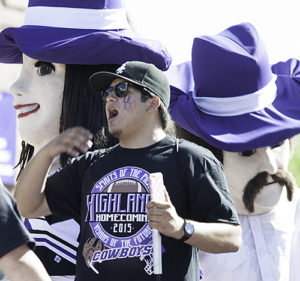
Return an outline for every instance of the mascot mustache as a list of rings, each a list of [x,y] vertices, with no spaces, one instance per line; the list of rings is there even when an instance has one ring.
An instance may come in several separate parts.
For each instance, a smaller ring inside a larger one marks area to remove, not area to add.
[[[254,201],[258,193],[262,190],[264,186],[269,185],[275,183],[277,183],[282,186],[285,186],[287,190],[287,198],[290,202],[292,200],[295,183],[293,176],[288,172],[283,170],[278,170],[277,173],[272,175],[267,172],[262,172],[258,174],[252,179],[248,182],[244,190],[243,201],[245,206],[249,212],[254,212]],[[269,176],[270,178],[271,176],[274,181],[270,183],[268,181]]]

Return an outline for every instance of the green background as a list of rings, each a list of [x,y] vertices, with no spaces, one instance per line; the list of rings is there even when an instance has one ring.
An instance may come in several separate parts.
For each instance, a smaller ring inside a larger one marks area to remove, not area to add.
[[[293,155],[289,163],[289,170],[294,176],[296,180],[298,187],[300,186],[300,135],[299,135],[294,138],[294,148]]]

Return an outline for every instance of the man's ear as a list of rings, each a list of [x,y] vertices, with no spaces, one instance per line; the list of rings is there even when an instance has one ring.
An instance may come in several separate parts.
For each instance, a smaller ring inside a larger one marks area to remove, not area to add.
[[[161,102],[159,98],[160,97],[153,97],[149,99],[149,103],[150,102],[148,107],[147,110],[148,112],[152,112],[157,110],[160,105],[160,101]]]

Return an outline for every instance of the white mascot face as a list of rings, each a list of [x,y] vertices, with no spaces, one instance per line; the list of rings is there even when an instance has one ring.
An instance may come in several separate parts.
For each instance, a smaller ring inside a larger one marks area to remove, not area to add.
[[[239,214],[253,215],[267,212],[273,209],[279,201],[283,193],[283,187],[270,176],[277,173],[279,169],[287,172],[291,151],[289,139],[283,142],[274,147],[264,147],[252,150],[241,152],[231,152],[223,151],[223,158],[224,168],[228,183],[232,198]],[[245,206],[243,198],[246,185],[249,190],[254,187],[249,187],[248,183],[252,180],[257,185],[259,185],[257,180],[258,174],[263,172],[267,172],[266,183],[261,185],[254,199],[254,211],[250,212]]]
[[[36,152],[50,140],[57,136],[59,132],[59,122],[61,113],[65,74],[65,64],[47,63],[42,62],[32,59],[25,55],[23,55],[23,64],[20,76],[16,82],[11,86],[9,91],[14,95],[14,106],[17,111],[19,132],[21,139],[34,146]]]

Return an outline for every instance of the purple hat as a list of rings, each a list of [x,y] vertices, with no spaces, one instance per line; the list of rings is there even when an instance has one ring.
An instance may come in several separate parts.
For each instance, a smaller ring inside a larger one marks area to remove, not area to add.
[[[236,152],[277,144],[283,140],[292,137],[300,132],[300,111],[299,107],[300,91],[299,75],[300,69],[299,62],[294,60],[278,64],[273,67],[274,74],[272,73],[265,47],[255,28],[250,23],[243,23],[231,27],[214,36],[203,36],[195,38],[192,49],[192,67],[187,63],[186,68],[190,68],[194,77],[194,83],[186,84],[178,82],[170,69],[168,77],[171,85],[171,95],[170,110],[173,120],[188,131],[201,138],[210,144],[222,150]]]
[[[146,40],[139,37],[130,29],[126,15],[126,11],[122,4],[122,0],[43,0],[30,0],[25,15],[24,25],[18,28],[7,28],[0,33],[0,63],[22,63],[22,52],[30,57],[38,60],[66,64],[86,64],[90,65],[99,64],[121,64],[129,60],[136,60],[151,63],[155,65],[162,70],[166,70],[169,66],[171,62],[171,58],[165,47],[159,42],[151,40]]]
[[[299,120],[300,100],[300,62],[296,59],[292,58],[285,62],[278,62],[272,66],[272,72],[277,75],[276,86],[277,84],[277,92],[280,93],[281,97],[280,99],[275,99],[273,106],[285,115],[293,119]]]

